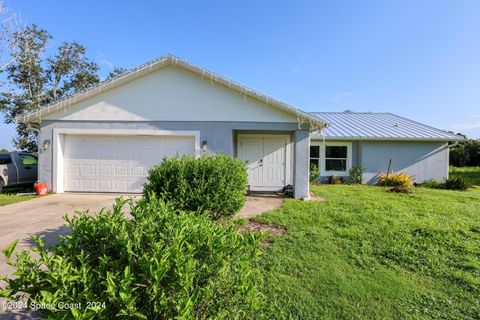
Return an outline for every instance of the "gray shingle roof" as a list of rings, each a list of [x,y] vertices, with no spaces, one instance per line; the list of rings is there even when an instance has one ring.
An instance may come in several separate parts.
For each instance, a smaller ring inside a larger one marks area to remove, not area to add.
[[[427,125],[390,113],[354,112],[313,112],[312,114],[328,123],[328,127],[323,130],[323,135],[327,139],[358,140],[424,140],[453,141],[462,140],[463,138],[443,130],[437,129]],[[318,137],[323,136],[318,133]]]

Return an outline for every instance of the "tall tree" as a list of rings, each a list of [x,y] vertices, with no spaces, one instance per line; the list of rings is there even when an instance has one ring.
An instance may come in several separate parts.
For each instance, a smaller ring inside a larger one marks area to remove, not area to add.
[[[27,27],[21,32],[15,33],[17,46],[15,49],[20,53],[11,65],[6,68],[7,78],[10,84],[4,88],[0,94],[0,111],[4,113],[6,123],[14,123],[14,118],[23,113],[37,110],[43,105],[61,97],[71,94],[89,87],[100,81],[98,74],[99,66],[87,58],[85,47],[76,42],[63,42],[58,48],[56,54],[50,57],[44,58],[48,41],[53,37],[46,31],[33,24]],[[16,131],[16,136],[13,140],[15,147],[22,150],[37,151],[37,133],[24,124],[17,124]]]
[[[21,21],[18,15],[5,5],[3,1],[0,0],[0,75],[4,72],[9,65],[14,61],[18,53],[16,49],[17,45],[16,41],[17,37],[13,36],[18,32],[21,32],[23,29]],[[0,78],[0,84],[3,82]]]
[[[108,81],[120,76],[128,72],[128,69],[121,67],[114,67],[109,73],[106,78],[106,81]]]

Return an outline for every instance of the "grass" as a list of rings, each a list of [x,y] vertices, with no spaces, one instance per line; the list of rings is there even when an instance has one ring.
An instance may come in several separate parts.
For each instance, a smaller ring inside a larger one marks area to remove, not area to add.
[[[14,194],[0,194],[0,206],[2,206],[14,203],[32,199],[35,197],[33,196],[18,196]]]
[[[326,202],[307,202],[287,200],[283,207],[256,218],[260,222],[285,226],[288,233],[284,236],[275,238],[271,246],[266,247],[260,263],[265,279],[263,290],[269,300],[283,307],[293,318],[310,319],[401,319],[414,318],[472,319],[480,317],[480,187],[465,192],[417,188],[411,195],[388,193],[384,187],[367,186],[325,185],[312,187],[312,192],[326,199]]]
[[[33,188],[25,187],[18,187],[16,188],[9,188],[3,189],[2,193],[0,195],[0,206],[2,206],[14,203],[32,199],[35,197],[33,196],[17,196],[16,194],[18,193],[33,192]]]
[[[450,177],[463,177],[467,179],[473,184],[479,186],[480,186],[480,167],[450,167]]]

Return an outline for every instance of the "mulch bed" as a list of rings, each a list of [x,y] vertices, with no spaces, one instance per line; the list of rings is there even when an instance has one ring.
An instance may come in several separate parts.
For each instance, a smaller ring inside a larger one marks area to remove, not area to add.
[[[325,199],[311,192],[310,193],[310,197],[309,201],[317,201],[324,202],[325,200]]]
[[[249,220],[244,224],[239,227],[240,232],[249,231],[256,233],[264,232],[275,235],[280,236],[285,234],[287,230],[283,227],[261,223],[250,220]]]

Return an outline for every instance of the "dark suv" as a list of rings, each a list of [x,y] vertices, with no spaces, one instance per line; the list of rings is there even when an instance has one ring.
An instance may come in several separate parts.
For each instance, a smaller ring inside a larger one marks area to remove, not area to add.
[[[32,186],[37,180],[38,166],[38,162],[37,158],[34,154],[25,152],[5,152],[0,154],[0,194],[4,187]]]

